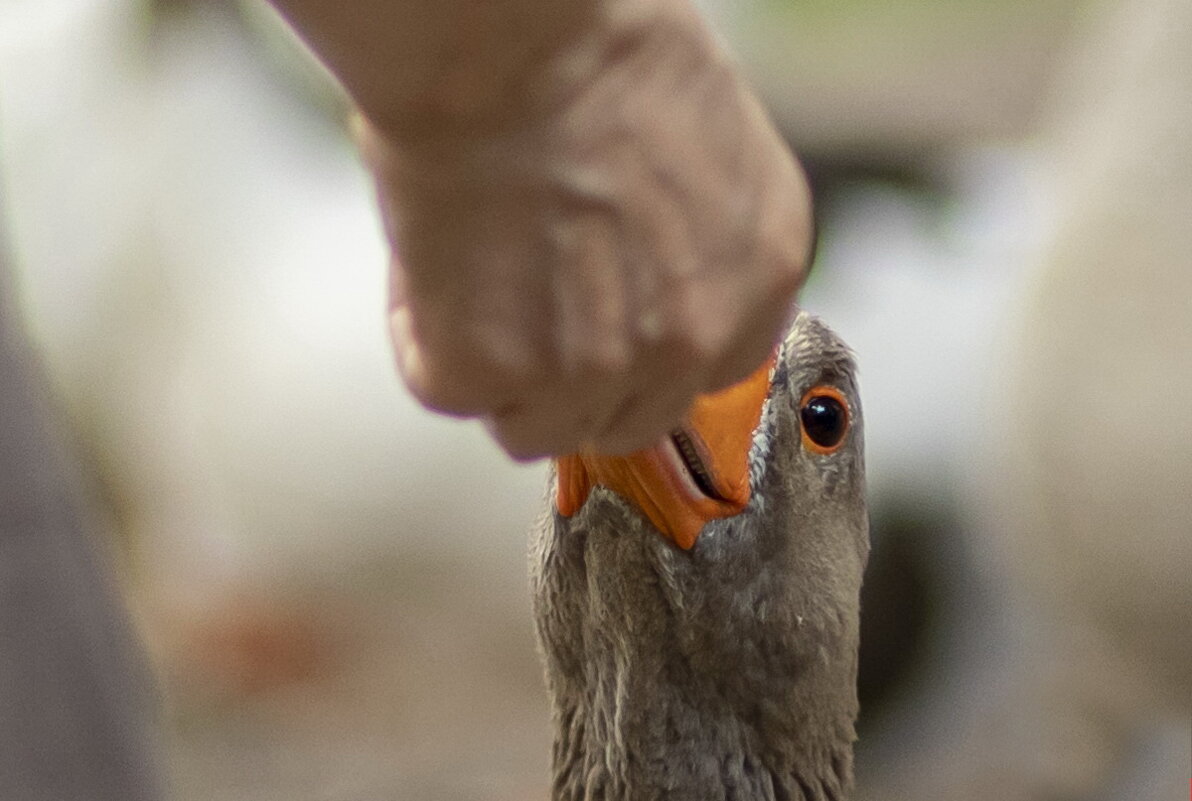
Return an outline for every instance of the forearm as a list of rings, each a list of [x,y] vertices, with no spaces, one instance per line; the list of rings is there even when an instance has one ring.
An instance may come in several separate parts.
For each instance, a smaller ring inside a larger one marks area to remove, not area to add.
[[[429,131],[439,135],[450,129],[500,128],[550,112],[612,63],[630,58],[639,42],[670,20],[692,16],[687,0],[353,0],[271,0],[336,76],[366,116],[376,125],[402,138]]]
[[[679,421],[698,392],[718,389],[751,373],[769,356],[805,270],[811,238],[810,197],[801,173],[761,107],[688,0],[308,0],[273,0],[343,83],[364,115],[357,137],[374,180],[391,251],[390,323],[398,366],[407,385],[426,406],[442,411],[485,418],[498,441],[512,454],[526,457],[593,447],[620,452],[645,445]]]

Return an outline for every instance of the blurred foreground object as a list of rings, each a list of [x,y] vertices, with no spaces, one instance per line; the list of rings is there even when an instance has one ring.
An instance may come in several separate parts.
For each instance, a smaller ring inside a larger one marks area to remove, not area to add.
[[[133,638],[102,542],[95,541],[96,519],[86,511],[79,479],[48,412],[51,407],[36,360],[28,347],[14,310],[5,255],[0,248],[0,798],[13,801],[154,801],[161,800],[148,675]]]
[[[513,785],[509,798],[527,797],[519,777],[545,775],[537,762],[547,741],[524,575],[524,534],[541,496],[543,468],[510,466],[478,425],[463,425],[425,413],[399,387],[384,336],[384,249],[367,181],[341,126],[310,107],[273,73],[226,3],[179,4],[150,19],[140,3],[97,0],[0,5],[0,178],[13,201],[3,209],[14,249],[15,293],[59,403],[69,415],[99,515],[114,524],[130,603],[159,673],[175,799],[329,797],[350,783],[405,798],[433,798],[430,789]],[[500,726],[514,734],[507,740],[479,736]],[[445,771],[466,760],[469,771]]]

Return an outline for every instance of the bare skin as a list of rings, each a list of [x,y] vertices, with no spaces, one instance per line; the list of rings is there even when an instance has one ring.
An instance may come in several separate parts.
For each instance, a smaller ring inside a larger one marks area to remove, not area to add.
[[[359,140],[374,177],[392,253],[389,318],[397,365],[408,387],[429,409],[483,419],[506,452],[519,460],[572,452],[584,447],[622,453],[648,445],[682,418],[695,396],[743,379],[768,357],[806,271],[812,236],[809,192],[801,172],[763,111],[687,0],[373,0],[347,5],[320,0],[273,0],[344,84],[360,108]]]

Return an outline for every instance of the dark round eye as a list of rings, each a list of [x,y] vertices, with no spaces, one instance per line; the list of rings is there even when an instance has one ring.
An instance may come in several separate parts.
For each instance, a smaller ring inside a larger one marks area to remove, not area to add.
[[[839,448],[844,441],[850,425],[850,417],[848,403],[842,393],[830,386],[816,386],[803,395],[800,410],[803,444],[807,449],[820,454],[830,454]]]

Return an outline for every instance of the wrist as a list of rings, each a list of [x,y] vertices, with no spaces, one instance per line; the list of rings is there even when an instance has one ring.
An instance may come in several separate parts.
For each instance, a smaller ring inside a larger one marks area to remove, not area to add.
[[[461,34],[448,49],[470,54],[465,58],[444,58],[413,86],[389,99],[360,104],[365,117],[400,151],[464,146],[546,130],[552,118],[565,115],[599,85],[621,84],[618,92],[632,91],[635,80],[657,78],[649,74],[658,68],[674,73],[690,66],[681,62],[706,61],[721,57],[690,0],[605,0],[601,2],[558,2],[568,11],[553,14],[551,20],[530,36],[509,35],[508,41]],[[515,5],[542,10],[552,4],[526,1]]]
[[[363,140],[365,155],[380,185],[389,239],[402,245],[410,277],[484,260],[494,240],[549,251],[571,236],[569,227],[552,226],[551,220],[598,220],[617,229],[617,236],[637,236],[639,221],[670,218],[666,231],[684,230],[694,256],[674,258],[659,270],[679,273],[692,263],[712,263],[728,272],[743,257],[779,274],[793,290],[805,268],[811,237],[810,197],[801,172],[762,108],[688,0],[614,0],[601,5],[602,20],[544,57],[538,66],[476,105],[435,105],[373,122]],[[419,258],[431,239],[453,258]],[[663,292],[667,281],[658,280],[638,293]]]

